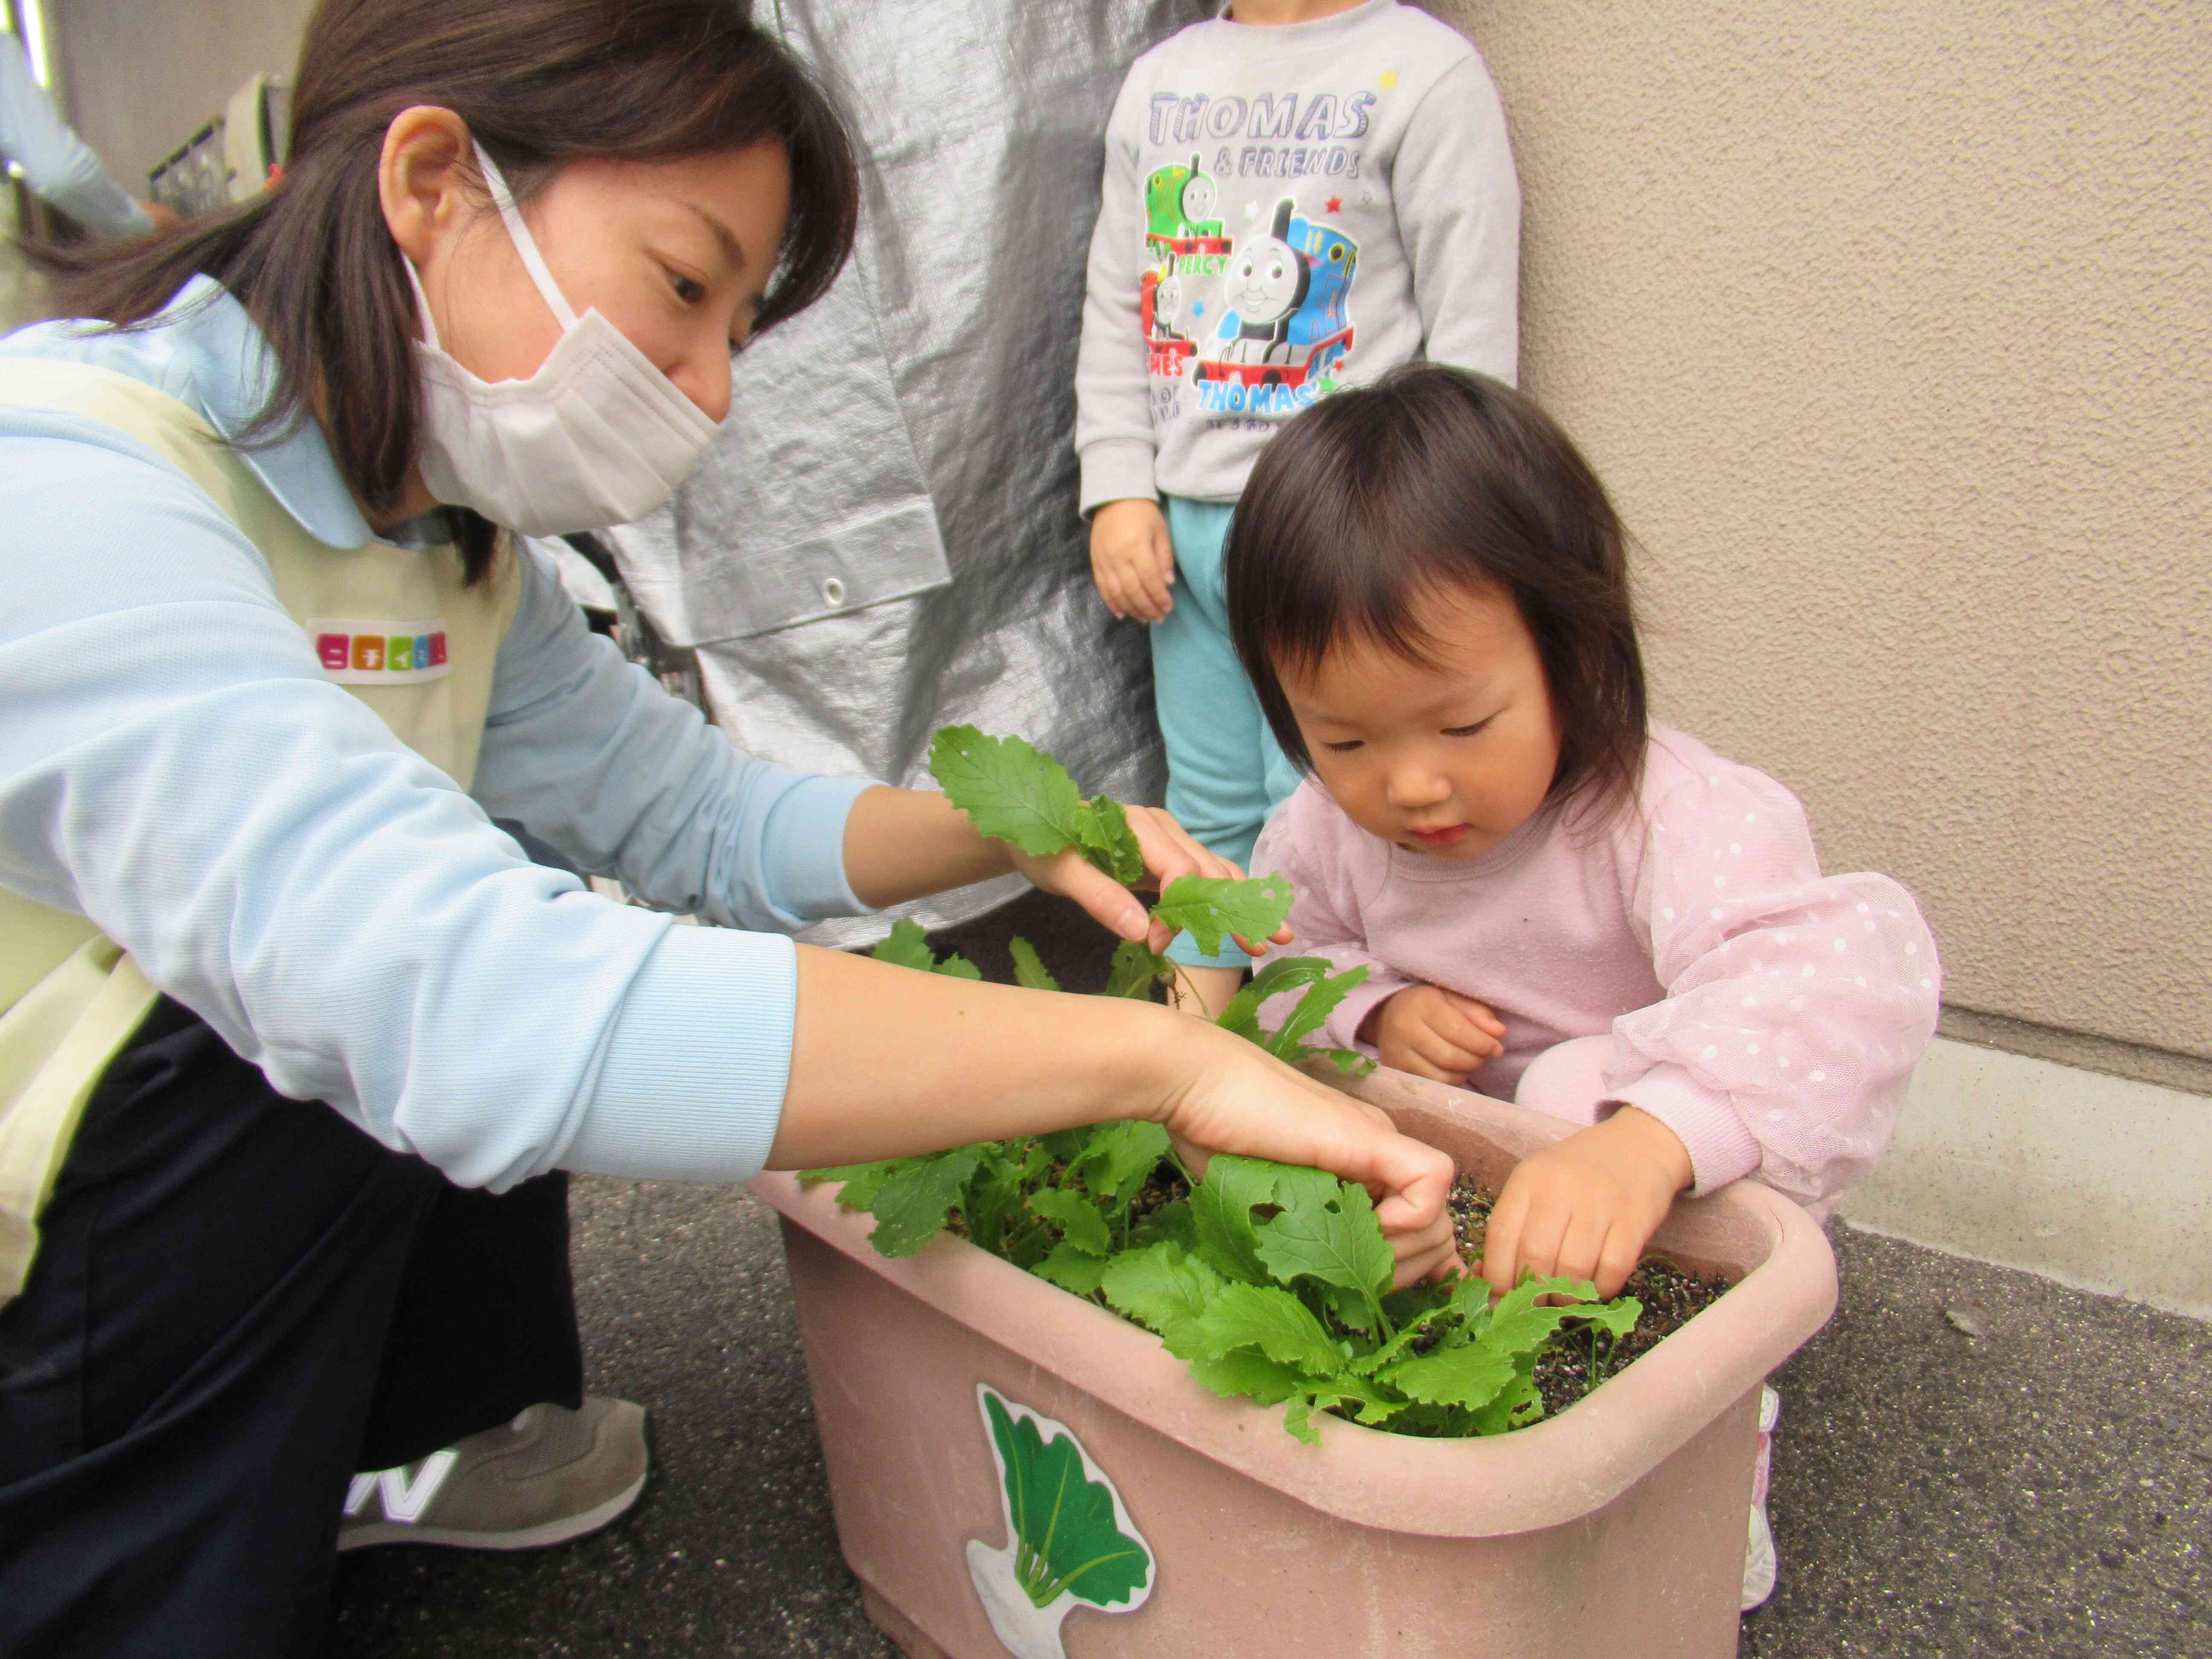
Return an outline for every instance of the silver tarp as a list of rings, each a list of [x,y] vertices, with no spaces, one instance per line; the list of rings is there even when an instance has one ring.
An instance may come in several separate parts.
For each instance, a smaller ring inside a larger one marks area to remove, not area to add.
[[[863,155],[865,203],[855,258],[824,302],[763,337],[737,362],[732,411],[705,461],[662,514],[611,534],[628,587],[663,636],[694,647],[714,717],[745,750],[809,769],[926,785],[929,735],[948,721],[1024,735],[1063,758],[1085,789],[1157,802],[1164,779],[1141,624],[1113,623],[1091,586],[1073,452],[1073,376],[1087,244],[1098,207],[1104,125],[1121,79],[1136,54],[1214,8],[1190,0],[781,0],[757,11],[816,66],[849,114]],[[1019,889],[1002,882],[907,908],[930,926],[976,914]],[[805,937],[843,944],[884,932],[880,921],[828,924]]]

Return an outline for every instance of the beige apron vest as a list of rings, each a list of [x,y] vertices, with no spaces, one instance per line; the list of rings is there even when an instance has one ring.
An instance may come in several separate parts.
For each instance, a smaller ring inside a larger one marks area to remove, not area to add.
[[[514,615],[520,587],[514,559],[503,556],[485,582],[465,590],[459,555],[451,547],[410,550],[375,541],[349,550],[331,548],[312,537],[198,415],[177,400],[125,375],[76,363],[16,359],[0,365],[0,406],[44,409],[89,417],[139,441],[204,491],[267,561],[280,604],[308,633],[328,672],[376,713],[400,741],[468,788],[477,763],[497,648]],[[128,956],[84,919],[0,889],[0,1306],[20,1292],[38,1245],[36,1224],[94,1086],[159,996]]]

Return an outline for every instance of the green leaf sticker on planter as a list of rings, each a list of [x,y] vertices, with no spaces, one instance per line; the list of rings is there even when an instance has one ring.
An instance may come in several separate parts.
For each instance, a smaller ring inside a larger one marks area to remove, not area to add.
[[[996,1550],[975,1538],[966,1545],[971,1579],[998,1637],[1015,1659],[1066,1659],[1059,1632],[1061,1623],[1078,1603],[1107,1613],[1133,1613],[1148,1599],[1154,1579],[1154,1555],[1131,1520],[1116,1488],[1066,1426],[979,1383],[977,1401],[999,1474],[1008,1544]]]

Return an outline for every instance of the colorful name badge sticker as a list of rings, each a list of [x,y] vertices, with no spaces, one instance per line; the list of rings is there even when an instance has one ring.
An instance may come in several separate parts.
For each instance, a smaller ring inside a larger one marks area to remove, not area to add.
[[[386,620],[311,619],[305,625],[326,678],[339,684],[394,686],[439,679],[448,675],[447,636],[442,620],[416,623]]]

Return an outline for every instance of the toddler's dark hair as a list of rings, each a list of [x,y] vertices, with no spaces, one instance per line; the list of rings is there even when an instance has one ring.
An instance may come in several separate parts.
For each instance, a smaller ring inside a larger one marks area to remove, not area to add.
[[[1510,598],[1534,640],[1560,725],[1563,744],[1549,799],[1557,802],[1583,790],[1593,805],[1608,807],[1633,800],[1647,742],[1647,696],[1626,565],[1626,535],[1601,482],[1565,432],[1531,398],[1496,380],[1451,368],[1415,363],[1392,371],[1370,386],[1341,391],[1292,419],[1263,451],[1235,510],[1224,553],[1227,610],[1233,640],[1276,738],[1301,771],[1313,769],[1277,672],[1310,672],[1338,643],[1365,640],[1417,662],[1432,662],[1437,641],[1424,634],[1415,611],[1425,598],[1457,589],[1490,587]]]

